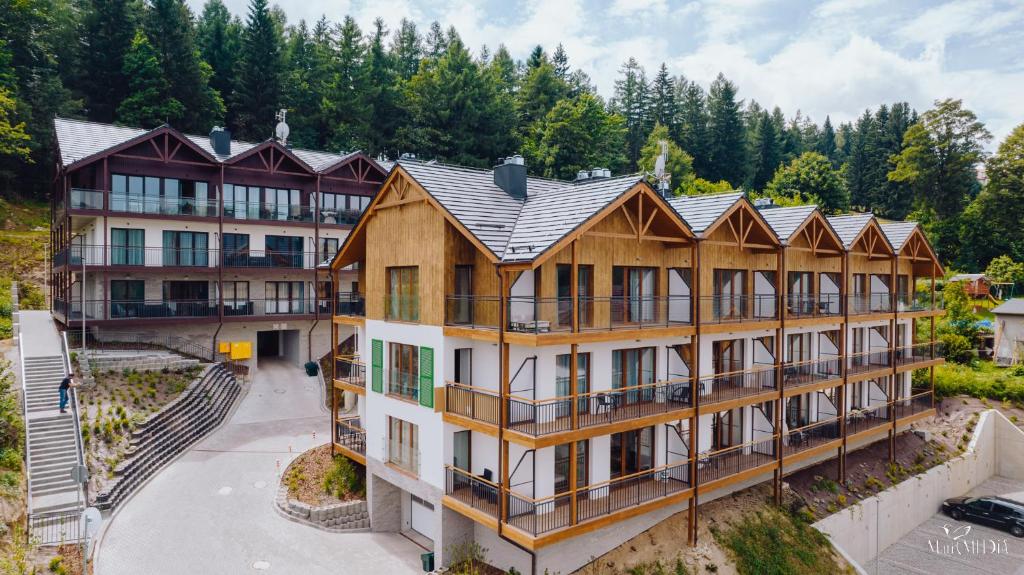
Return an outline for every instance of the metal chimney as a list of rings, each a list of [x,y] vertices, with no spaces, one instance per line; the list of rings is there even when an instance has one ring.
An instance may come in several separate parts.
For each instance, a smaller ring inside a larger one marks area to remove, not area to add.
[[[524,199],[527,197],[527,172],[524,158],[518,154],[504,159],[502,163],[494,167],[493,172],[494,183],[513,198]]]
[[[216,155],[225,156],[230,156],[231,138],[231,132],[225,128],[217,126],[214,126],[211,131],[209,136],[210,140],[210,144]]]

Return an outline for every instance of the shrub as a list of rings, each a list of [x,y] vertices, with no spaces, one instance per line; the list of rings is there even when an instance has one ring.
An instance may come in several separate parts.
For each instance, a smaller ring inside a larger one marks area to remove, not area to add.
[[[21,470],[22,459],[20,454],[16,449],[10,448],[5,448],[0,451],[0,467],[2,467],[13,470]]]
[[[463,543],[451,545],[446,550],[448,555],[451,559],[451,572],[461,575],[480,575],[483,571],[486,560],[486,554],[488,550],[484,548],[474,541],[468,541]]]
[[[54,573],[63,573],[65,572],[63,564],[63,556],[57,555],[51,559],[48,565],[48,570]]]
[[[965,336],[955,333],[946,333],[941,336],[941,340],[945,347],[946,353],[946,359],[953,362],[963,364],[969,363],[973,359],[972,346],[970,340]]]
[[[326,474],[323,480],[323,488],[325,492],[341,499],[347,494],[352,494],[361,497],[365,496],[365,481],[353,463],[342,455],[334,456],[332,468]]]
[[[878,479],[873,476],[869,475],[865,482],[865,489],[871,491],[880,491],[885,487]]]

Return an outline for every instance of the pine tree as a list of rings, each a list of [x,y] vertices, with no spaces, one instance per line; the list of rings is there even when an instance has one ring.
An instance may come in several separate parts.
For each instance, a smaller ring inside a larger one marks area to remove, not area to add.
[[[400,23],[398,33],[394,36],[390,49],[390,56],[393,61],[396,72],[403,81],[412,77],[418,69],[420,59],[423,55],[423,45],[415,24],[411,21],[403,18]]]
[[[567,54],[563,45],[559,42],[552,57],[552,62],[556,75],[561,81],[565,82],[568,80],[570,72],[570,67]]]
[[[753,190],[763,190],[773,177],[781,162],[781,142],[771,115],[766,111],[761,111],[758,115],[753,137],[752,154],[753,170],[750,185]]]
[[[693,157],[693,166],[698,177],[706,178],[709,172],[708,129],[708,118],[705,103],[705,95],[701,86],[684,78],[679,78],[677,82],[677,94],[678,110],[676,123],[678,134],[675,138],[681,148]]]
[[[864,114],[858,119],[853,130],[847,158],[845,172],[851,207],[860,210],[868,210],[869,202],[869,181],[868,174],[870,158],[869,142],[873,137],[871,133],[874,129],[874,119],[869,110],[865,110]]]
[[[517,106],[521,125],[527,128],[544,117],[554,106],[561,99],[566,95],[566,85],[558,77],[552,64],[542,54],[541,61],[535,66],[527,66],[527,71],[517,95]]]
[[[502,43],[498,48],[489,62],[489,67],[492,71],[491,78],[497,85],[499,91],[511,96],[517,92],[520,84],[520,80],[517,65],[504,45]]]
[[[431,23],[430,29],[426,38],[426,53],[427,57],[435,59],[439,58],[446,52],[448,41],[439,22],[435,21]]]
[[[151,0],[145,19],[145,31],[149,42],[156,51],[158,60],[168,82],[170,95],[185,107],[184,115],[175,127],[184,131],[204,133],[214,125],[222,122],[225,110],[222,97],[208,84],[213,73],[210,65],[203,61],[195,42],[195,32],[192,13],[183,0]]]
[[[675,82],[668,72],[667,67],[663,61],[651,87],[651,121],[655,124],[659,124],[665,127],[669,134],[677,134],[676,119]]]
[[[239,65],[239,81],[235,94],[234,104],[236,111],[239,136],[244,139],[262,141],[273,136],[273,129],[276,123],[275,114],[284,102],[282,89],[284,72],[282,32],[272,17],[266,0],[251,0],[244,33]]]
[[[369,99],[369,83],[367,73],[367,48],[361,31],[354,18],[347,16],[336,32],[336,44],[337,50],[332,78],[327,97],[327,112],[334,131],[329,140],[329,146],[334,149],[347,150],[365,149],[370,145],[369,138],[370,124],[369,119],[372,109]]]
[[[232,101],[233,93],[238,82],[237,74],[238,56],[242,43],[242,24],[237,18],[232,18],[230,12],[221,0],[208,0],[197,23],[196,40],[203,60],[210,65],[212,72],[209,83],[212,88],[216,90],[225,102]],[[233,109],[228,109],[226,119],[227,125],[233,127],[234,123]]]
[[[114,120],[116,107],[129,94],[129,79],[124,74],[124,57],[131,47],[139,18],[139,6],[135,0],[89,0],[84,3],[84,14],[81,29],[81,77],[77,84],[84,97],[87,114],[90,119],[101,122],[110,122]]]
[[[707,179],[714,181],[725,180],[736,186],[742,184],[746,175],[746,152],[744,128],[740,110],[741,104],[736,98],[737,92],[734,84],[720,73],[711,86],[707,102],[709,121],[708,126],[709,152],[709,173]]]
[[[816,148],[816,151],[830,160],[834,166],[838,166],[836,143],[836,135],[830,120],[830,116],[826,116]]]
[[[137,31],[128,52],[124,57],[123,72],[130,80],[129,90],[130,94],[121,102],[116,111],[118,120],[127,125],[153,128],[165,123],[174,124],[178,122],[185,112],[183,105],[169,94],[169,85],[161,68],[156,52],[142,31]]]
[[[366,56],[366,82],[365,89],[371,111],[367,128],[368,147],[366,151],[374,155],[383,152],[394,155],[397,151],[394,141],[398,123],[404,119],[400,116],[399,97],[396,79],[398,74],[392,57],[385,47],[386,32],[383,19],[377,18],[374,23],[374,31],[370,40]]]
[[[620,69],[620,79],[616,80],[613,99],[611,103],[611,108],[625,119],[626,125],[626,154],[628,161],[628,169],[635,170],[640,156],[640,151],[651,127],[650,118],[650,90],[646,77],[645,71],[635,58],[630,57]]]
[[[542,46],[538,45],[533,48],[526,62],[528,70],[536,69],[543,63],[550,62]]]

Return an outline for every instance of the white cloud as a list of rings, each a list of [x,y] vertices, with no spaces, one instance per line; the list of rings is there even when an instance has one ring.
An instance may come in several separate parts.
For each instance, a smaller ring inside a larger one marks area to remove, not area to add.
[[[667,13],[668,8],[666,0],[615,0],[609,10],[609,14],[617,17],[638,15],[642,16],[663,15]]]

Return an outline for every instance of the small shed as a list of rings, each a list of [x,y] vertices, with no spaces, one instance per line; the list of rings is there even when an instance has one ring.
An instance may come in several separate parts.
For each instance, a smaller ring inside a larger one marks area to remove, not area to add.
[[[1024,299],[1011,299],[992,309],[995,320],[994,359],[998,365],[1012,365],[1024,361]]]
[[[959,274],[954,276],[949,279],[950,282],[963,282],[966,294],[975,298],[988,298],[990,289],[992,281],[984,274]]]

